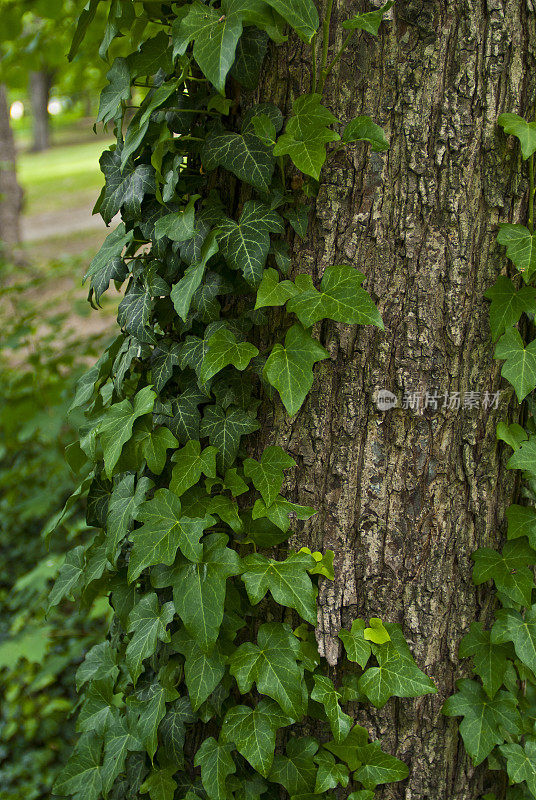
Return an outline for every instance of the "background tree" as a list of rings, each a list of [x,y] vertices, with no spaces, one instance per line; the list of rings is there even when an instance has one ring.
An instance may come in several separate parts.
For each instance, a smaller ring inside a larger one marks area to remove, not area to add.
[[[0,246],[11,251],[13,245],[17,245],[20,241],[20,225],[19,220],[22,202],[22,191],[18,183],[16,173],[16,152],[11,127],[5,86],[0,83]]]

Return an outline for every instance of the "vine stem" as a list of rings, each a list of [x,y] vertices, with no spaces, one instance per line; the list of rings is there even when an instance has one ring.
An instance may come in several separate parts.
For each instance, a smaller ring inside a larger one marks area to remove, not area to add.
[[[534,155],[531,155],[529,161],[529,199],[528,222],[528,227],[531,234],[533,234],[534,222],[534,194],[535,190],[534,181]]]
[[[319,93],[322,94],[327,76],[328,53],[329,47],[329,33],[334,0],[328,0],[323,21],[323,30],[322,53],[321,70],[318,88]]]
[[[334,67],[339,61],[344,51],[348,45],[355,32],[355,28],[347,34],[341,47],[334,58],[332,62],[328,65],[324,71],[326,78],[330,73]]]
[[[316,93],[317,83],[317,75],[316,52],[316,48],[317,34],[315,33],[311,41],[312,55],[312,93]]]

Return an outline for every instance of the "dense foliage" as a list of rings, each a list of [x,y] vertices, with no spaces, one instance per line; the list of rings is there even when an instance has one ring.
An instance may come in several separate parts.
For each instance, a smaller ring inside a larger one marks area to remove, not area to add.
[[[511,384],[520,403],[524,401],[524,425],[501,422],[497,429],[497,438],[513,450],[507,463],[507,468],[522,471],[523,479],[522,499],[529,502],[511,505],[507,511],[507,541],[500,552],[490,548],[481,548],[472,555],[474,562],[473,580],[477,586],[493,580],[498,600],[493,626],[487,631],[481,622],[474,622],[469,632],[461,641],[459,655],[472,660],[473,670],[478,679],[458,681],[458,693],[449,698],[443,712],[452,716],[463,716],[460,731],[467,751],[476,766],[486,760],[491,770],[505,770],[510,783],[506,793],[508,800],[536,799],[536,614],[534,570],[536,563],[536,411],[532,394],[536,386],[536,342],[534,338],[534,316],[536,312],[536,235],[534,231],[534,175],[533,160],[536,149],[536,122],[527,122],[516,114],[504,113],[498,119],[500,126],[519,140],[523,159],[529,162],[528,225],[502,223],[496,241],[504,246],[511,263],[510,275],[501,275],[485,295],[490,301],[490,325],[493,339],[496,343],[495,357],[503,362],[501,373]],[[488,794],[486,800],[493,800],[496,795]]]

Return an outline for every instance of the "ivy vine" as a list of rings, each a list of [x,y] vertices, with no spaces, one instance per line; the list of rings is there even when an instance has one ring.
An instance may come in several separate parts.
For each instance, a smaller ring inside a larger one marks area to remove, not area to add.
[[[105,58],[115,39],[129,35],[132,52],[114,58],[100,102],[98,122],[113,123],[117,141],[100,159],[105,185],[95,208],[109,224],[119,213],[122,219],[91,263],[87,276],[90,302],[97,306],[111,283],[127,285],[118,310],[119,335],[79,383],[72,407],[86,414],[79,441],[68,449],[69,464],[80,474],[80,485],[62,513],[87,492],[87,520],[97,531],[91,540],[68,553],[50,597],[51,606],[72,595],[87,604],[97,595],[108,595],[115,614],[109,637],[89,650],[76,675],[81,697],[78,744],[55,785],[55,793],[85,800],[122,799],[148,793],[151,799],[254,800],[262,796],[319,796],[339,786],[350,788],[352,800],[372,798],[376,785],[407,778],[408,766],[383,750],[340,706],[355,701],[381,707],[392,697],[414,697],[436,691],[434,684],[416,665],[398,624],[358,620],[339,634],[347,656],[336,683],[315,644],[317,582],[333,578],[333,554],[290,549],[291,520],[306,520],[316,512],[281,495],[286,473],[297,462],[279,446],[271,445],[254,459],[259,403],[281,402],[290,416],[300,410],[314,381],[314,365],[330,358],[312,328],[319,320],[383,327],[381,318],[354,265],[327,266],[318,288],[309,275],[294,273],[288,243],[307,234],[310,198],[315,198],[331,142],[340,147],[366,141],[377,152],[389,148],[384,132],[366,115],[342,125],[322,101],[323,88],[343,49],[330,56],[330,1],[321,26],[313,0],[228,0],[174,4],[112,0],[100,53]],[[296,98],[288,116],[269,101],[254,104],[253,97],[268,49],[286,40],[288,25],[311,49],[311,93]],[[377,34],[390,3],[347,20],[344,47],[358,31]],[[81,15],[71,57],[92,22],[99,0],[89,0]],[[316,740],[307,721],[325,729]],[[274,313],[279,322],[259,335]],[[47,533],[61,527],[61,513]]]
[[[536,797],[536,614],[534,572],[536,560],[536,408],[532,394],[536,386],[536,341],[532,336],[536,302],[536,236],[534,232],[534,154],[536,150],[536,122],[528,122],[516,114],[504,113],[497,119],[500,126],[519,141],[523,160],[528,162],[528,225],[502,223],[496,241],[506,247],[506,254],[516,271],[510,277],[502,274],[484,296],[491,301],[489,312],[492,337],[496,341],[495,358],[504,362],[500,373],[512,386],[519,402],[524,404],[524,425],[499,422],[496,437],[512,449],[506,468],[522,471],[523,485],[521,495],[527,504],[513,504],[507,510],[507,540],[500,552],[490,548],[481,548],[471,555],[474,561],[473,580],[476,586],[493,580],[498,602],[491,630],[486,630],[481,622],[472,622],[469,633],[460,642],[459,656],[472,659],[472,671],[479,678],[458,680],[458,693],[448,699],[443,709],[448,716],[463,716],[460,731],[467,751],[476,766],[487,760],[488,768],[505,772],[505,797],[509,800],[525,800]],[[485,800],[495,800],[496,794],[485,794]]]

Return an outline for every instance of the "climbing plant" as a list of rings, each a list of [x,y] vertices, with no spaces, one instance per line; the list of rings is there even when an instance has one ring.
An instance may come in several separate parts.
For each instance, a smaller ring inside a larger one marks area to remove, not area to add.
[[[504,113],[498,119],[499,126],[519,140],[523,160],[528,162],[528,225],[502,223],[496,241],[506,247],[506,255],[513,266],[509,269],[510,275],[501,275],[485,295],[490,301],[490,324],[492,336],[496,344],[494,357],[503,362],[501,373],[512,386],[522,409],[523,425],[500,422],[497,428],[497,438],[513,450],[506,467],[522,472],[523,484],[520,499],[527,503],[511,505],[507,511],[507,540],[500,552],[490,548],[481,548],[471,555],[474,561],[473,580],[477,586],[493,580],[497,594],[495,618],[490,630],[485,629],[481,622],[474,622],[460,644],[459,653],[462,658],[471,657],[475,679],[463,679],[458,682],[458,693],[448,699],[444,707],[444,714],[464,717],[459,729],[467,751],[476,766],[486,760],[491,770],[505,770],[506,797],[511,800],[536,797],[536,613],[534,571],[536,559],[536,424],[533,391],[536,387],[536,343],[533,324],[536,311],[536,236],[534,232],[534,154],[536,150],[536,122],[527,122],[516,114]],[[493,800],[495,794],[486,794],[486,800]]]
[[[107,594],[115,614],[108,638],[90,649],[76,675],[83,693],[78,721],[79,741],[54,790],[84,800],[133,797],[148,793],[152,800],[170,800],[174,797],[253,800],[263,795],[321,795],[338,786],[349,787],[353,800],[368,800],[377,785],[406,778],[408,766],[382,750],[340,705],[357,701],[381,707],[392,697],[413,697],[437,691],[432,681],[417,667],[398,624],[358,620],[339,634],[347,658],[336,682],[315,641],[317,583],[333,578],[333,555],[290,545],[294,522],[311,518],[315,509],[294,503],[284,495],[285,472],[296,466],[295,458],[274,443],[258,452],[259,410],[279,402],[291,417],[299,411],[313,383],[315,365],[330,358],[314,325],[321,320],[384,327],[377,308],[361,284],[365,276],[350,264],[327,265],[319,286],[292,265],[289,243],[307,235],[309,212],[331,149],[365,142],[378,152],[389,148],[384,132],[367,115],[342,123],[323,103],[323,90],[342,49],[330,56],[330,1],[321,26],[313,0],[229,0],[175,4],[113,0],[100,51],[105,58],[116,37],[130,36],[132,53],[114,58],[100,102],[98,122],[113,123],[117,142],[100,157],[105,184],[96,206],[106,223],[122,218],[93,260],[87,274],[90,301],[97,306],[112,281],[127,285],[118,310],[119,335],[79,383],[72,407],[85,413],[79,440],[69,450],[69,461],[82,480],[73,498],[87,493],[88,523],[99,531],[88,546],[78,546],[67,555],[50,598],[51,605],[75,594],[85,603]],[[267,52],[286,40],[289,27],[310,53],[311,92],[295,98],[289,114],[257,90]],[[375,36],[391,3],[346,20],[343,49],[358,31]],[[72,55],[95,15],[99,0],[90,0],[81,14]]]

